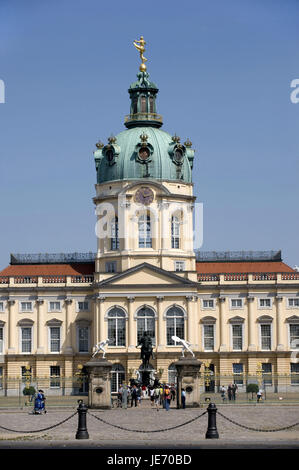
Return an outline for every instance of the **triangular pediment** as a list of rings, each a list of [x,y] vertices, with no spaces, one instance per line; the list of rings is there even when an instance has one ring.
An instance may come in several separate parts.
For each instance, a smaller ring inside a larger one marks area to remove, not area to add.
[[[100,286],[108,286],[110,285],[122,287],[135,286],[166,286],[171,287],[184,286],[189,287],[194,286],[197,284],[176,274],[151,265],[147,263],[143,263],[135,267],[129,269],[108,279],[104,280],[99,283]]]

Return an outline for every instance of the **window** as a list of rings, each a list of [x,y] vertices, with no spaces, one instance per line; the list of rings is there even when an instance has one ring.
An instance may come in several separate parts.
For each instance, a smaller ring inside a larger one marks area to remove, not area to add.
[[[78,348],[79,352],[83,353],[89,351],[89,327],[85,326],[80,326],[82,327],[78,327]]]
[[[215,301],[212,299],[207,299],[209,300],[203,299],[202,304],[202,308],[207,309],[213,309],[215,306]]]
[[[21,374],[22,382],[25,383],[31,382],[32,378],[32,370],[30,366],[21,366]]]
[[[0,312],[4,312],[4,302],[1,301],[0,304]]]
[[[32,302],[29,302],[24,301],[20,302],[20,308],[21,312],[31,312],[32,310]]]
[[[232,364],[233,368],[233,378],[234,384],[238,385],[239,386],[243,386],[243,364],[241,363],[234,363]]]
[[[288,301],[288,307],[294,308],[295,306],[295,308],[299,307],[299,298],[289,298]]]
[[[149,111],[150,113],[154,113],[154,100],[153,96],[150,96],[149,99]]]
[[[124,311],[118,307],[113,307],[108,313],[107,317],[108,319],[108,337],[110,340],[109,346],[125,346],[126,342],[126,315]]]
[[[88,311],[89,309],[89,302],[87,301],[78,301],[77,308],[78,306],[78,310],[79,312],[82,311]]]
[[[214,325],[212,324],[204,324],[203,327],[203,338],[204,350],[207,351],[213,351],[214,349]]]
[[[176,385],[177,381],[177,373],[176,366],[173,364],[171,364],[168,369],[168,384],[172,384]]]
[[[4,328],[2,327],[0,327],[0,354],[3,354],[4,352],[4,347],[3,343],[4,339],[4,330],[3,332]]]
[[[124,383],[125,381],[125,371],[124,367],[120,364],[115,364],[112,366],[111,377],[111,392],[118,392],[120,385]]]
[[[292,363],[290,364],[291,368],[291,384],[294,385],[299,385],[299,363]]]
[[[139,245],[139,248],[150,248],[152,247],[151,228],[151,224],[150,215],[145,215],[145,214],[141,216],[140,216],[138,220]]]
[[[52,312],[60,312],[61,310],[61,305],[60,301],[50,301],[49,304],[49,311]]]
[[[147,331],[152,340],[153,344],[155,344],[155,314],[153,310],[151,308],[147,307],[142,307],[137,313],[137,344],[138,344],[145,331]]]
[[[111,231],[110,248],[113,252],[114,251],[119,249],[119,237],[118,232],[119,234],[118,225],[118,219],[116,216],[111,222],[110,227]]]
[[[290,324],[289,327],[290,346],[291,349],[299,349],[299,324]]]
[[[180,222],[179,217],[175,216],[173,216],[171,220],[171,248],[180,248]]]
[[[105,271],[108,273],[115,273],[117,270],[117,262],[115,261],[110,261],[105,263]]]
[[[175,267],[175,271],[180,272],[180,271],[184,271],[185,269],[185,262],[183,261],[175,261],[174,263]]]
[[[264,350],[271,350],[271,324],[262,324],[260,325],[261,341],[261,349]]]
[[[262,363],[262,372],[263,380],[264,384],[268,385],[272,385],[272,364],[270,363]]]
[[[272,300],[268,298],[263,298],[259,299],[259,307],[262,308],[271,308],[272,304]]]
[[[50,352],[60,353],[60,327],[58,326],[57,326],[50,327]]]
[[[235,350],[242,350],[243,346],[243,328],[242,324],[233,324],[231,325],[232,331],[232,349]]]
[[[141,113],[146,113],[147,111],[147,107],[146,98],[145,96],[141,96],[140,101],[140,107]]]
[[[166,316],[166,321],[167,341],[167,345],[174,345],[178,344],[172,339],[172,336],[176,336],[184,340],[184,311],[180,307],[174,306],[167,311]]]
[[[230,299],[231,309],[239,309],[243,307],[243,300],[241,299]]]
[[[24,353],[31,353],[32,349],[32,328],[30,327],[21,327],[21,352]]]
[[[50,388],[60,388],[60,366],[50,366]]]

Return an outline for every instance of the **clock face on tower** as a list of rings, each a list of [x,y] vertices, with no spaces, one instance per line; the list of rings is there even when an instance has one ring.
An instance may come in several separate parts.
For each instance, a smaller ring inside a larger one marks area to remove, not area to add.
[[[148,205],[152,203],[154,199],[154,194],[152,190],[150,188],[146,187],[142,187],[136,191],[135,196],[135,201],[138,203],[145,204],[143,205]]]

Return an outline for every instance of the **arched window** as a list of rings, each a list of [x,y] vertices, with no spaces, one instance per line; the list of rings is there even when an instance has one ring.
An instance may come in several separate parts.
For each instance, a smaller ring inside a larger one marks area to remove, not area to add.
[[[168,368],[168,383],[176,385],[177,377],[177,372],[176,367],[172,362]]]
[[[112,219],[110,225],[110,233],[111,239],[110,237],[111,244],[110,248],[114,251],[119,249],[119,245],[118,226],[118,218],[116,217]]]
[[[148,214],[144,214],[139,217],[138,222],[139,245],[139,248],[147,248],[152,247],[151,226],[151,222],[150,215]]]
[[[174,307],[169,308],[166,314],[166,319],[167,341],[167,345],[176,345],[176,342],[172,338],[172,336],[176,336],[184,340],[184,312],[181,308],[177,306],[172,306]]]
[[[114,364],[112,368],[111,375],[111,392],[118,392],[120,385],[124,383],[125,381],[125,371],[124,367],[120,364]]]
[[[140,107],[141,113],[146,113],[147,111],[146,98],[145,96],[141,96],[140,101]]]
[[[121,308],[117,307],[113,307],[107,314],[108,324],[108,337],[110,341],[108,346],[125,346],[126,342],[126,314]]]
[[[171,221],[171,248],[180,248],[180,220],[178,216],[172,216]]]
[[[138,345],[139,341],[143,335],[144,332],[147,331],[152,339],[153,344],[155,344],[155,312],[150,307],[144,306],[137,312],[137,343]]]
[[[132,105],[132,113],[135,114],[136,114],[138,110],[137,107],[138,100],[136,96],[133,100]]]
[[[154,100],[153,96],[150,96],[149,99],[149,111],[150,113],[154,113]]]

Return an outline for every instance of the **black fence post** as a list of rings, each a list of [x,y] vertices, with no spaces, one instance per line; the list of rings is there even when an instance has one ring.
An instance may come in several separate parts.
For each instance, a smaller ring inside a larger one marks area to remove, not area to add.
[[[215,404],[214,403],[210,403],[207,409],[208,413],[208,426],[206,434],[206,439],[218,439],[219,437],[216,424],[216,417],[217,409]]]
[[[77,409],[78,413],[78,427],[76,435],[76,439],[89,439],[89,435],[87,430],[86,423],[87,406],[83,403],[83,400],[78,400],[79,405]]]

